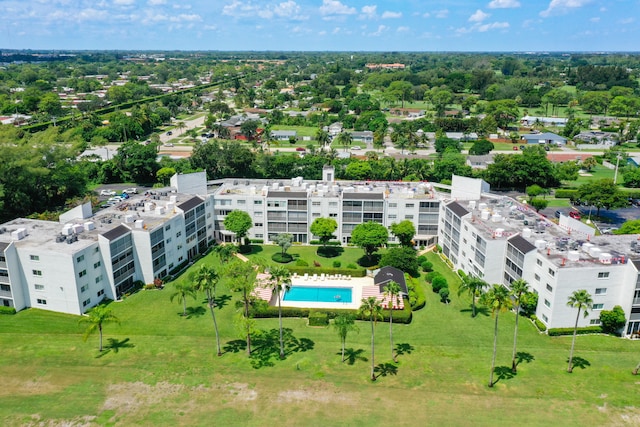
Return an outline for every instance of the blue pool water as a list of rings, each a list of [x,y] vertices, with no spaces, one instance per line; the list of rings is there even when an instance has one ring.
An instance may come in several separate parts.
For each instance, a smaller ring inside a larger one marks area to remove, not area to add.
[[[318,287],[296,286],[290,288],[288,292],[284,295],[284,301],[322,302],[352,303],[352,288],[336,287]]]

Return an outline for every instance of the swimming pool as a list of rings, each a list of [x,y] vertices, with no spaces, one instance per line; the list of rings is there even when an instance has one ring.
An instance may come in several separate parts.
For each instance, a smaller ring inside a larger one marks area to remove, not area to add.
[[[319,302],[352,303],[352,288],[342,287],[321,287],[299,286],[292,286],[284,296],[283,301]]]

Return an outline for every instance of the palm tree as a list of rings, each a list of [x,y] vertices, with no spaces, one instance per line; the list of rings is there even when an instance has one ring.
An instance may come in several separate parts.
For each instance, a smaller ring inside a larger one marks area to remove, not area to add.
[[[584,309],[584,317],[588,317],[588,312],[587,310],[591,308],[593,301],[591,295],[585,290],[576,290],[569,296],[567,304],[570,307],[577,308],[578,310],[575,323],[573,336],[569,359],[568,364],[567,372],[572,373],[573,368],[572,364],[573,360],[573,355],[575,343],[577,332],[578,323],[580,315],[580,311]]]
[[[216,289],[219,279],[218,273],[211,267],[204,265],[202,265],[190,278],[193,282],[197,291],[203,291],[205,292],[209,308],[212,316],[216,338],[217,350],[217,355],[222,356],[218,327],[214,311]]]
[[[377,322],[382,316],[382,307],[376,297],[372,296],[367,298],[363,298],[359,310],[359,314],[364,317],[368,317],[371,325],[371,378],[372,381],[376,381],[375,370],[374,356],[375,352],[375,338],[374,327]]]
[[[91,334],[97,330],[99,333],[99,351],[103,352],[103,324],[108,323],[119,323],[119,319],[113,314],[111,309],[103,305],[98,305],[87,311],[85,316],[80,319],[80,323],[89,323],[82,340],[86,341]]]
[[[179,121],[176,125],[176,128],[182,132],[187,126],[186,125],[183,121]]]
[[[291,286],[291,273],[285,266],[272,266],[269,271],[272,289],[276,294],[278,300],[280,340],[280,358],[284,359],[285,355],[284,354],[283,330],[282,323],[282,310],[281,303],[283,291],[285,292],[289,290]]]
[[[222,245],[218,245],[214,247],[213,251],[216,253],[222,264],[228,263],[238,251],[238,246],[231,244],[226,244]]]
[[[247,262],[237,260],[228,264],[225,270],[225,275],[231,283],[231,287],[234,291],[241,292],[241,301],[243,306],[242,317],[242,324],[243,330],[246,335],[247,349],[247,354],[251,356],[251,338],[252,324],[250,316],[249,307],[251,302],[252,294],[255,288],[255,280],[257,272],[253,265]]]
[[[343,146],[345,152],[346,150],[347,152],[347,147],[348,147],[352,144],[353,140],[352,136],[350,132],[343,131],[338,134],[336,138],[339,145]]]
[[[174,284],[175,289],[174,293],[170,295],[170,299],[171,303],[176,297],[178,300],[178,302],[182,303],[183,307],[183,311],[182,316],[186,316],[186,301],[188,296],[190,296],[196,300],[196,293],[194,288],[192,284],[188,281],[179,281]]]
[[[488,283],[476,277],[468,275],[464,277],[460,286],[458,290],[458,296],[465,292],[470,293],[472,300],[472,317],[476,317],[476,304],[475,306],[476,297],[480,296],[484,288],[488,286]]]
[[[335,330],[337,331],[341,339],[341,346],[342,362],[346,361],[345,360],[345,352],[346,338],[349,331],[359,331],[355,323],[355,317],[353,314],[343,313],[335,317],[333,325]]]
[[[492,362],[490,375],[489,388],[494,386],[493,378],[495,367],[497,349],[498,323],[499,313],[507,310],[511,303],[509,292],[505,287],[499,284],[494,284],[483,296],[483,302],[491,311],[493,317],[495,317],[493,351]]]
[[[390,281],[384,289],[384,294],[388,301],[389,316],[390,336],[390,342],[392,359],[396,362],[396,358],[394,354],[393,335],[393,330],[392,326],[393,322],[393,310],[394,302],[399,306],[401,288],[399,284],[394,281]]]
[[[511,283],[511,294],[513,301],[515,305],[516,315],[516,319],[515,326],[513,347],[512,358],[512,372],[516,374],[517,370],[516,356],[517,348],[518,324],[520,308],[523,296],[529,291],[529,286],[527,282],[523,279],[518,279]]]
[[[331,139],[329,133],[321,128],[319,128],[316,132],[315,137],[321,148],[321,149],[325,149],[323,148],[330,143]]]

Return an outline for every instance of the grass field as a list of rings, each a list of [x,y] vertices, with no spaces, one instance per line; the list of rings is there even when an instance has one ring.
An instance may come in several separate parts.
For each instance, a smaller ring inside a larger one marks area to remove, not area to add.
[[[405,350],[392,365],[387,324],[376,324],[376,365],[381,364],[383,374],[373,384],[369,378],[370,338],[369,323],[359,322],[360,333],[349,333],[346,344],[353,363],[340,363],[340,340],[332,328],[307,327],[305,319],[283,319],[288,333],[288,351],[284,361],[277,358],[277,319],[257,319],[256,328],[267,332],[254,340],[254,356],[247,358],[234,325],[236,295],[222,288],[218,293],[220,304],[217,313],[225,354],[216,358],[212,323],[202,297],[188,302],[190,316],[180,317],[181,305],[169,302],[172,284],[160,291],[142,291],[110,306],[122,323],[105,325],[106,352],[97,353],[97,335],[83,343],[78,317],[30,309],[13,316],[0,316],[0,374],[4,384],[0,391],[0,422],[5,426],[122,425],[248,426],[497,425],[542,426],[638,425],[640,418],[637,402],[639,379],[629,373],[640,359],[640,343],[606,336],[578,336],[575,353],[580,366],[571,375],[565,372],[571,337],[549,337],[538,333],[530,322],[520,319],[519,350],[529,362],[522,362],[515,377],[508,374],[515,316],[511,313],[500,314],[497,367],[503,373],[494,388],[487,388],[493,339],[493,318],[483,312],[471,319],[468,296],[456,297],[457,277],[450,271],[445,271],[452,290],[452,302],[446,306],[428,289],[426,307],[415,313],[411,325],[394,325],[394,342]],[[217,261],[211,254],[200,261],[216,265]],[[433,253],[428,255],[438,268],[444,268]]]

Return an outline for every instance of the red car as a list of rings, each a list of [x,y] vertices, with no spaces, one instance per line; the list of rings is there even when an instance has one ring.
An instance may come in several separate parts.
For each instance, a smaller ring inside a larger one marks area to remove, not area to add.
[[[297,146],[296,151],[303,152],[307,150],[303,147],[298,147]]]
[[[570,217],[574,219],[579,220],[581,219],[581,214],[575,211],[570,211],[569,214]]]

